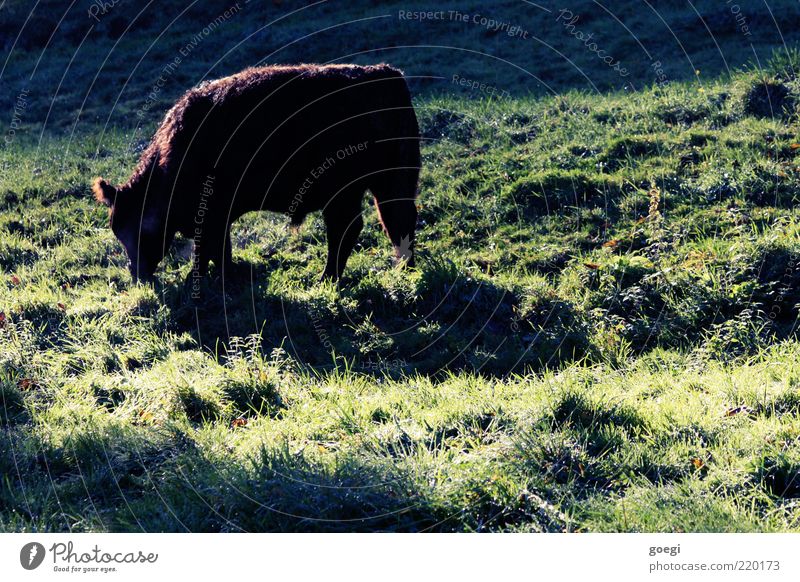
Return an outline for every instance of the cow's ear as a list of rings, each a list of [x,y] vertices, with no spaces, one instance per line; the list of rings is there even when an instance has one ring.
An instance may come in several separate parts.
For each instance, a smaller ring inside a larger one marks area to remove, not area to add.
[[[109,184],[103,178],[96,178],[92,186],[92,190],[95,198],[98,202],[109,207],[113,205],[116,192],[116,188]]]

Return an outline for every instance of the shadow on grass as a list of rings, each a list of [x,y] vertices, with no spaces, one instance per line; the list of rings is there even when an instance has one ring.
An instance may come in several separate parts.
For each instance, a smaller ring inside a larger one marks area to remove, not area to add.
[[[486,279],[469,276],[448,262],[431,260],[421,267],[421,276],[416,283],[394,287],[381,281],[373,272],[347,274],[338,292],[311,286],[297,295],[301,298],[268,290],[269,271],[264,265],[243,265],[241,271],[250,273],[223,281],[213,276],[201,282],[201,293],[193,295],[191,279],[163,288],[164,302],[170,306],[174,325],[181,331],[190,332],[205,349],[222,356],[233,339],[257,335],[261,336],[263,353],[281,347],[303,366],[318,370],[332,369],[342,365],[361,373],[393,377],[415,372],[433,375],[459,371],[470,371],[496,377],[546,367],[556,367],[584,356],[590,343],[571,305],[562,301],[545,301],[534,310],[524,313],[519,309],[522,299],[514,290],[501,287]]]
[[[134,431],[81,429],[55,446],[26,431],[0,432],[0,446],[13,453],[0,455],[0,467],[6,477],[0,484],[0,530],[115,531],[213,532],[222,531],[416,531],[431,527],[446,528],[442,519],[422,498],[416,498],[414,485],[399,475],[397,468],[384,467],[349,456],[329,464],[314,461],[299,451],[261,449],[245,460],[210,459],[177,429],[147,427]]]

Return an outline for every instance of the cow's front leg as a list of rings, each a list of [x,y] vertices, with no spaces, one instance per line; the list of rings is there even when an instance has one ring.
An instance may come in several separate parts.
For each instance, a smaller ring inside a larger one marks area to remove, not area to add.
[[[208,272],[210,262],[213,262],[215,266],[218,270],[225,271],[232,265],[232,248],[229,231],[220,227],[210,228],[194,239],[193,260],[193,268],[199,276],[205,276]]]
[[[196,277],[203,277],[207,275],[210,261],[212,260],[212,257],[208,247],[208,241],[201,239],[195,239],[193,246],[192,257],[192,275]]]
[[[233,269],[232,248],[230,233],[229,229],[226,227],[220,241],[218,241],[216,245],[216,251],[212,259],[219,270],[220,269],[223,273],[228,272]]]
[[[222,278],[233,278],[238,276],[241,270],[237,264],[233,262],[232,253],[232,245],[229,227],[226,227],[219,236],[214,239],[215,241],[211,250],[210,256]]]

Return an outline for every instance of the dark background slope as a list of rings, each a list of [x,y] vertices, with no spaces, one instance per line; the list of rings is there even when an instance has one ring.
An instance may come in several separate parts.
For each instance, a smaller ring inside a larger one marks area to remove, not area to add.
[[[26,123],[45,123],[53,130],[87,122],[129,127],[158,119],[175,97],[204,79],[219,77],[256,64],[302,62],[390,62],[407,70],[417,94],[464,91],[452,81],[453,75],[487,84],[514,95],[560,92],[575,88],[590,91],[638,89],[660,81],[715,77],[743,65],[757,66],[773,51],[800,38],[800,4],[784,0],[737,5],[716,1],[616,1],[527,2],[522,0],[442,2],[348,2],[335,0],[315,2],[220,0],[169,3],[122,0],[112,3],[11,0],[0,3],[0,46],[3,50],[0,89],[0,123],[8,124],[17,94],[28,91]],[[407,14],[432,8],[441,12],[438,19],[416,20]],[[610,67],[597,55],[600,50],[613,63]],[[490,19],[498,23],[499,31],[485,22]]]

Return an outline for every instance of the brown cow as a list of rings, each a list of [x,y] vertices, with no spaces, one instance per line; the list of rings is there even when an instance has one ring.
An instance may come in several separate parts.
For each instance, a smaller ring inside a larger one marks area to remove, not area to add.
[[[204,83],[184,94],[166,115],[127,183],[115,188],[99,177],[92,185],[96,199],[110,207],[111,228],[126,249],[134,279],[150,279],[177,232],[194,241],[195,271],[201,277],[212,260],[223,272],[231,266],[230,224],[248,211],[266,210],[288,214],[293,225],[299,225],[307,214],[321,209],[327,227],[328,253],[323,277],[339,279],[362,227],[362,198],[366,189],[373,194],[381,221],[394,247],[397,260],[413,265],[414,234],[417,214],[415,201],[420,163],[419,130],[408,89],[401,72],[385,64],[372,66],[326,65],[273,66],[247,69],[230,77]]]

